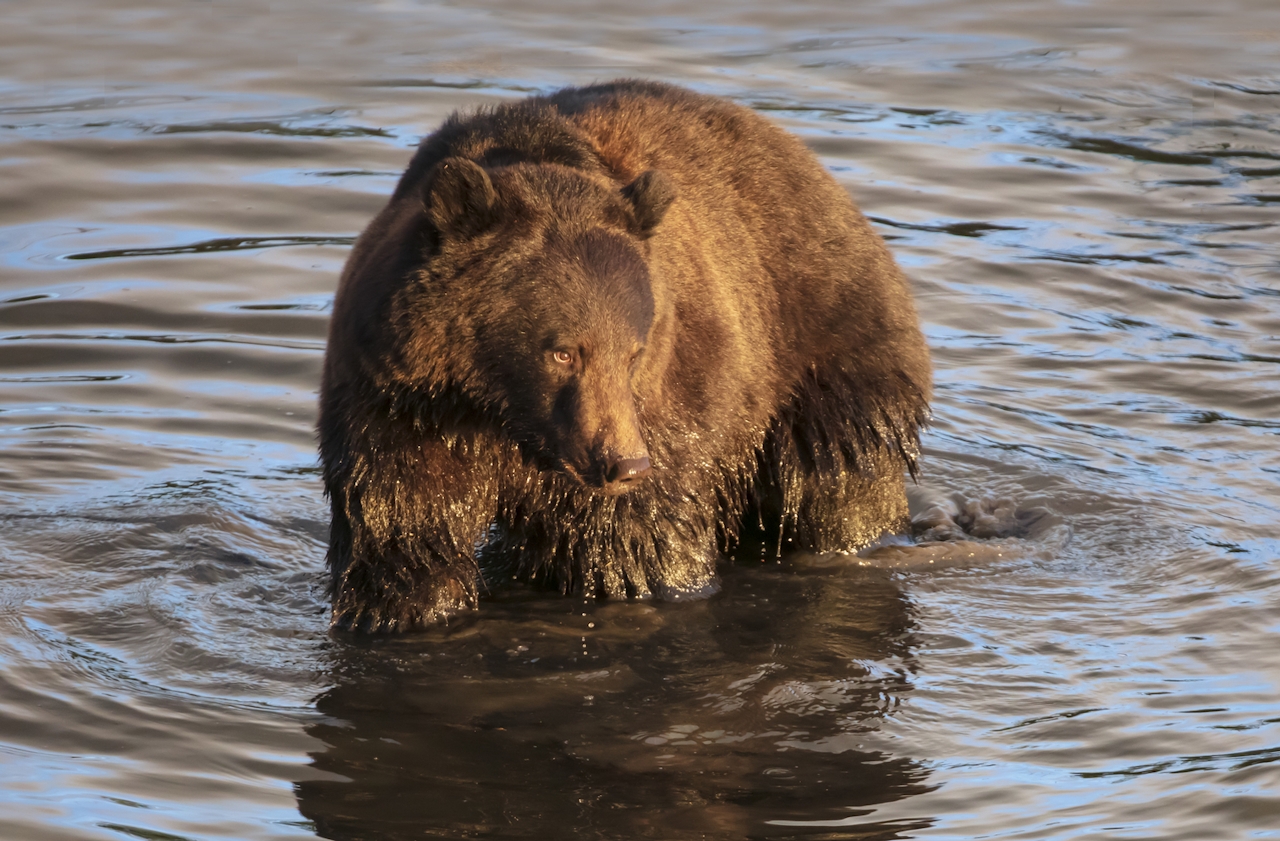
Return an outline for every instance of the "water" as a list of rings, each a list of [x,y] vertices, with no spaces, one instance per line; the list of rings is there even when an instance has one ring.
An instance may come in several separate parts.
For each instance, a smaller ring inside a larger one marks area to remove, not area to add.
[[[3,839],[800,838],[1280,838],[1280,492],[1280,8],[1268,0],[1001,3],[991,0],[849,4],[537,4],[140,2],[50,0],[6,7],[0,46],[0,831]],[[803,137],[858,198],[910,273],[936,364],[937,393],[916,504],[977,515],[974,535],[924,548],[889,547],[863,559],[797,557],[727,566],[721,595],[696,605],[596,604],[515,591],[449,631],[379,640],[327,635],[322,566],[327,521],[313,449],[314,399],[334,281],[353,237],[378,209],[418,140],[453,109],[625,74],[676,81],[757,107]]]

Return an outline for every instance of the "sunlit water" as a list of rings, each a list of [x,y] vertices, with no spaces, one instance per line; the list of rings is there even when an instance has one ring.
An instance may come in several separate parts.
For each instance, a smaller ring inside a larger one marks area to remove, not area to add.
[[[0,837],[5,839],[810,838],[1280,838],[1280,223],[1280,6],[1271,1],[997,2],[538,4],[139,2],[47,0],[4,6],[0,43]],[[795,557],[725,566],[723,593],[695,605],[591,603],[514,591],[448,631],[377,640],[329,636],[322,570],[327,521],[313,449],[314,399],[334,283],[352,239],[380,206],[419,138],[454,109],[625,74],[666,79],[755,106],[803,137],[856,196],[912,276],[939,383],[916,508],[970,527],[931,545],[883,548],[862,559]]]

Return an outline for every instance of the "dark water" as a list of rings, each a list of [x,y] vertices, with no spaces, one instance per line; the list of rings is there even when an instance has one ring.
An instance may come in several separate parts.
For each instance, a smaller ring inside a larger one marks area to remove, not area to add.
[[[0,50],[0,839],[805,838],[1280,838],[1280,6],[1271,1],[995,2],[540,4],[137,2],[47,0],[4,6]],[[723,593],[697,605],[591,604],[516,592],[448,632],[373,641],[327,635],[321,572],[327,522],[313,448],[314,397],[334,282],[352,239],[379,207],[418,138],[453,109],[624,74],[664,78],[755,106],[801,135],[857,196],[913,277],[939,381],[919,497],[1004,522],[1019,521],[1019,535],[886,550],[868,559],[798,558],[726,567]]]

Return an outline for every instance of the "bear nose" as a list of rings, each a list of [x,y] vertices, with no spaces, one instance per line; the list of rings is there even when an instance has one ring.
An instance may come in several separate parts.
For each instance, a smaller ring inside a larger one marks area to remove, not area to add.
[[[606,475],[606,480],[611,483],[628,483],[637,481],[644,478],[650,471],[650,459],[646,456],[621,459],[610,465]]]

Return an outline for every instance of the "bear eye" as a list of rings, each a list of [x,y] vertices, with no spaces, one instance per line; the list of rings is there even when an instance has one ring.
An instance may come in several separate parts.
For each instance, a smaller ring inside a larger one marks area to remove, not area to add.
[[[552,357],[554,361],[562,365],[572,365],[574,361],[574,355],[571,351],[565,350],[557,350],[553,352]]]

